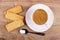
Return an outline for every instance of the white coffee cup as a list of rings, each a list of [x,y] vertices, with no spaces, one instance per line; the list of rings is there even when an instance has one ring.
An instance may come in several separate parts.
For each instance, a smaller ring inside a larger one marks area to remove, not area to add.
[[[38,32],[42,32],[46,31],[51,28],[52,25],[54,20],[54,16],[52,11],[47,5],[41,4],[37,4],[33,5],[32,7],[30,7],[26,13],[26,18],[25,19],[28,26],[28,27],[34,31]],[[46,22],[47,23],[42,24],[44,25],[39,25],[34,22],[33,19],[33,13],[38,9],[42,9],[47,12],[48,18]]]

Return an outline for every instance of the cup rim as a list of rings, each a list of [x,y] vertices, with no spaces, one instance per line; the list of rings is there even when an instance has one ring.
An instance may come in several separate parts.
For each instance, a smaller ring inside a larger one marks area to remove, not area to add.
[[[35,10],[33,10],[35,11],[31,13],[33,13],[32,16],[32,21],[37,25],[39,25],[35,23],[33,19],[33,15],[36,10],[39,10],[37,9]],[[47,16],[47,20],[48,20],[48,16],[47,12],[43,9],[41,10],[44,10],[46,12]],[[47,21],[43,24],[41,25],[44,25]]]

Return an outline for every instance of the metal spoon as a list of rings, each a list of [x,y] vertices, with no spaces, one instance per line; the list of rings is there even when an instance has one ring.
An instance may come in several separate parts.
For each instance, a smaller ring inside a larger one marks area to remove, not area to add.
[[[21,31],[20,29],[20,33],[25,34],[31,33],[44,36],[46,34],[42,33],[34,32],[30,32],[26,29],[22,29]]]

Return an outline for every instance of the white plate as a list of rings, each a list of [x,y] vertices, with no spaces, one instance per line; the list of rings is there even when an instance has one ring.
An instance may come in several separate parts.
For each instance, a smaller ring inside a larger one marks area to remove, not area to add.
[[[39,32],[43,32],[48,30],[52,25],[54,20],[54,16],[53,13],[49,7],[43,4],[38,4],[34,5],[28,9],[27,13],[26,14],[26,19],[25,19],[27,24],[31,30],[32,29],[34,31]],[[32,17],[33,13],[38,9],[42,9],[46,11],[48,16],[48,19],[46,23],[42,25],[38,25],[33,21]]]

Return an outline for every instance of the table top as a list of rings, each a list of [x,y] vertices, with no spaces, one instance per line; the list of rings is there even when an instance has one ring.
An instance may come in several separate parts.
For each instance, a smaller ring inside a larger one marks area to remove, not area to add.
[[[58,0],[0,0],[0,38],[4,38],[7,40],[60,40],[60,31],[59,33],[60,29],[60,1]],[[54,22],[51,28],[43,33],[47,34],[44,36],[34,34],[28,33],[30,34],[23,35],[19,33],[19,30],[23,28],[30,30],[28,31],[33,31],[26,25],[25,25],[22,27],[15,30],[11,32],[8,32],[5,27],[6,24],[10,22],[10,21],[5,19],[4,16],[3,11],[15,5],[22,5],[24,11],[19,15],[21,15],[25,16],[26,12],[28,9],[30,7],[35,4],[39,3],[44,4],[50,7],[54,14]],[[0,39],[0,40],[1,40],[2,39]]]

